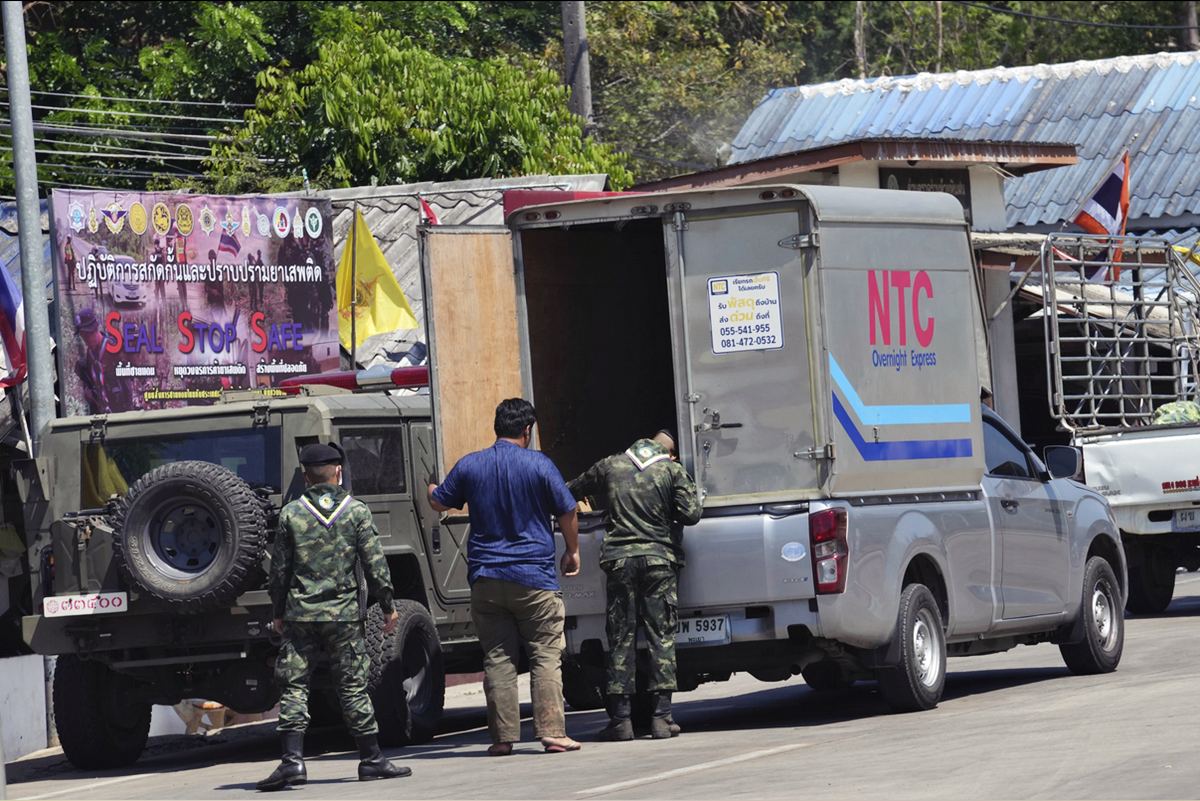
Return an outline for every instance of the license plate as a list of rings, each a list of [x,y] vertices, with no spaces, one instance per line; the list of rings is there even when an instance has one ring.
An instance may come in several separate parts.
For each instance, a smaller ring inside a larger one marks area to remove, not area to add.
[[[128,600],[126,592],[110,592],[79,595],[65,595],[46,597],[43,602],[44,617],[55,617],[119,613],[128,611]]]
[[[1196,531],[1200,530],[1200,508],[1195,509],[1177,510],[1173,512],[1172,531]]]
[[[727,644],[731,642],[731,637],[729,629],[729,620],[727,615],[716,616],[683,618],[679,620],[675,634],[676,646]]]

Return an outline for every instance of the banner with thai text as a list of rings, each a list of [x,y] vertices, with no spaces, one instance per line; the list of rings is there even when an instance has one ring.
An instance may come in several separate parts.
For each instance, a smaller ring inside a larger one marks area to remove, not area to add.
[[[63,416],[86,415],[214,402],[223,390],[254,389],[270,395],[279,379],[339,368],[339,351],[332,236],[332,211],[328,200],[290,197],[220,196],[112,191],[55,190],[51,196],[53,264],[57,300],[59,385]]]

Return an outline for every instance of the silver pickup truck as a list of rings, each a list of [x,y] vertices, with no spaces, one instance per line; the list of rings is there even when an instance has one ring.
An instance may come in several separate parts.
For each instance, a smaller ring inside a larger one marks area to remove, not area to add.
[[[705,515],[684,533],[687,565],[681,576],[678,641],[682,689],[745,670],[766,681],[801,674],[812,687],[835,687],[872,675],[899,709],[932,708],[942,695],[946,656],[997,652],[1022,643],[1057,642],[1072,671],[1114,670],[1122,651],[1126,567],[1119,534],[1104,498],[1076,482],[1078,451],[1056,448],[1043,464],[979,399],[989,380],[977,281],[962,206],[950,195],[799,185],[743,187],[583,199],[506,197],[507,226],[494,228],[429,226],[420,233],[430,335],[437,459],[442,468],[489,438],[494,399],[522,395],[538,406],[539,445],[569,480],[596,460],[667,424],[680,430],[680,458],[700,486]],[[563,584],[568,618],[565,693],[574,707],[599,705],[604,663],[604,587],[597,560],[603,522],[590,520],[582,537],[584,572]]]

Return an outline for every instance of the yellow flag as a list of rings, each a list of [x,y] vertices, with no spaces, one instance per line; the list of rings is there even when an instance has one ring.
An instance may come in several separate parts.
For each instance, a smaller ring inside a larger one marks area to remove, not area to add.
[[[1192,248],[1179,245],[1172,246],[1175,251],[1181,254],[1184,258],[1188,258],[1197,265],[1200,266],[1200,242]]]
[[[416,318],[383,253],[373,238],[361,213],[355,210],[355,219],[338,266],[336,280],[339,320],[339,332],[341,345],[348,350],[353,350],[352,335],[352,318],[355,338],[358,344],[375,334],[419,327]],[[357,263],[352,270],[352,261]]]

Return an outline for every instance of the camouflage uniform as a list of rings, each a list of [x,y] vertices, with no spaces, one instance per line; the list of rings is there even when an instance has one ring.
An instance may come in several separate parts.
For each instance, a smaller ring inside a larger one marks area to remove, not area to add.
[[[325,483],[308,488],[300,498],[283,507],[274,546],[269,586],[275,617],[285,619],[284,642],[277,659],[276,677],[282,689],[278,730],[305,732],[310,719],[307,704],[309,679],[322,650],[331,656],[335,683],[347,726],[354,736],[373,735],[379,730],[367,691],[369,664],[364,642],[356,564],[362,567],[369,589],[387,615],[394,609],[388,568],[369,509],[339,486]]]
[[[576,499],[590,498],[595,508],[607,509],[611,521],[601,549],[601,566],[606,571],[608,659],[607,692],[611,695],[631,695],[636,692],[636,636],[639,623],[645,627],[651,668],[647,690],[668,692],[676,688],[674,632],[677,620],[677,575],[683,564],[682,526],[696,524],[702,511],[694,482],[663,446],[653,440],[639,439],[626,452],[602,459],[568,485]]]

